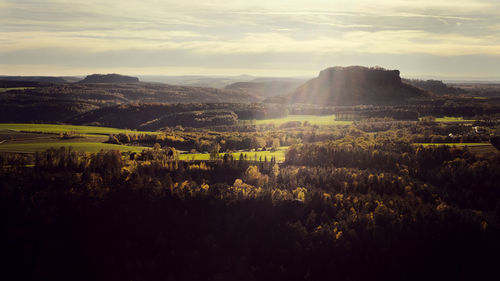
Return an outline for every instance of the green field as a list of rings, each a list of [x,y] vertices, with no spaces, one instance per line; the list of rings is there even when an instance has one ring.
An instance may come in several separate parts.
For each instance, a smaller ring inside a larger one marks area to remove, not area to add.
[[[75,150],[85,152],[97,152],[102,149],[107,150],[117,149],[123,152],[140,152],[148,147],[119,145],[104,143],[107,139],[106,135],[123,133],[134,134],[142,133],[147,134],[161,134],[158,132],[145,132],[103,127],[66,125],[36,124],[0,124],[0,152],[8,152],[31,153],[47,150],[48,148],[71,147]],[[261,159],[259,158],[270,160],[274,156],[279,163],[285,160],[285,153],[288,147],[281,147],[274,151],[239,152],[231,153],[235,159],[239,159],[240,153],[245,154],[248,160]],[[179,160],[210,160],[209,154],[179,154]],[[80,134],[77,138],[62,140],[53,134],[65,133],[63,132],[70,132]],[[219,155],[223,157],[225,153]]]
[[[312,115],[289,115],[283,118],[270,119],[258,120],[254,120],[255,125],[259,125],[274,124],[278,126],[282,125],[284,123],[292,121],[299,121],[303,123],[307,121],[312,125],[349,125],[353,123],[352,121],[339,121],[335,120],[335,115],[326,115],[322,116]]]
[[[70,132],[80,134],[91,134],[104,135],[125,133],[132,134],[162,134],[159,132],[133,131],[131,130],[112,128],[107,127],[87,126],[69,125],[47,124],[40,124],[6,123],[2,123],[0,126],[0,130],[11,130],[23,132],[51,133],[55,134],[64,133],[68,133]]]
[[[231,153],[235,159],[239,159],[241,153],[244,155],[246,155],[248,160],[255,160],[255,155],[258,162],[262,156],[263,162],[266,156],[269,162],[273,156],[275,157],[277,162],[283,162],[285,159],[285,154],[288,147],[280,147],[276,151],[270,152],[272,151],[266,151],[246,152],[237,152]],[[207,152],[203,154],[179,154],[179,160],[210,160],[210,156]],[[223,157],[225,153],[220,153],[220,157]]]
[[[12,88],[0,88],[0,92],[4,92],[12,90],[20,90],[33,89],[36,87],[16,87]]]
[[[102,149],[107,150],[119,150],[123,152],[140,152],[144,149],[148,149],[146,147],[118,145],[105,143],[87,142],[41,142],[39,143],[30,143],[0,144],[0,152],[10,152],[29,153],[33,153],[39,151],[44,151],[50,148],[71,147],[76,151],[89,152],[98,152]]]
[[[480,155],[483,157],[493,156],[500,152],[492,145],[489,143],[415,143],[415,145],[421,145],[425,147],[434,146],[438,146],[442,145],[458,147],[467,147],[467,149],[471,152],[475,154]]]
[[[437,146],[441,145],[450,146],[491,146],[491,144],[489,143],[415,143],[415,145],[430,146]]]
[[[462,117],[450,117],[444,116],[446,117],[439,117],[435,118],[435,122],[455,122],[473,122],[477,120],[469,119],[465,119]],[[419,120],[422,120],[422,118],[419,118]]]
[[[85,152],[99,152],[101,149],[108,150],[116,149],[125,152],[129,151],[134,152],[140,152],[146,147],[118,145],[105,143],[102,143],[108,139],[106,135],[123,133],[134,134],[161,134],[158,132],[145,132],[103,127],[89,126],[63,125],[45,124],[0,124],[0,152],[9,152],[32,153],[46,150],[52,147],[56,148],[63,147],[71,147],[75,150]],[[65,133],[71,133],[78,134],[78,138],[66,139],[62,140],[54,134]]]

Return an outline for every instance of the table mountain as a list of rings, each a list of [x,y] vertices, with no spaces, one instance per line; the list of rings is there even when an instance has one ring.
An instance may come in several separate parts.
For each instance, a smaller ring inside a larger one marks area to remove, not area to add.
[[[91,74],[93,75],[89,75],[79,83],[136,83],[140,80],[136,77],[127,76],[118,74]]]
[[[269,102],[303,103],[308,104],[333,105],[385,104],[398,104],[403,103],[409,99],[425,97],[429,95],[427,92],[410,85],[403,83],[398,70],[388,70],[381,68],[370,68],[359,66],[350,66],[348,67],[332,67],[321,71],[318,77],[308,81],[289,94],[284,95],[276,99],[268,99]]]

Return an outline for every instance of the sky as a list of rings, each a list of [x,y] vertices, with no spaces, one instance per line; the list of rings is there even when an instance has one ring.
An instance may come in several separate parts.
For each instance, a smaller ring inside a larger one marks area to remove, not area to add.
[[[262,76],[316,76],[321,69],[333,66],[360,65],[399,69],[404,77],[433,77],[445,79],[500,79],[500,0],[494,0],[300,0],[257,0],[247,1],[193,0],[189,1],[157,0],[76,0],[70,1],[0,0],[0,75],[84,75],[92,73],[119,73],[133,75],[235,75],[246,74]]]

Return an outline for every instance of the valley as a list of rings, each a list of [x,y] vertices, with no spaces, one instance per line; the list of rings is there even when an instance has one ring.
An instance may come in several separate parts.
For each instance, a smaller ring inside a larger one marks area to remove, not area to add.
[[[4,87],[0,94],[0,205],[9,211],[3,215],[7,229],[0,231],[1,237],[12,242],[4,251],[12,268],[23,268],[22,278],[70,276],[76,271],[86,272],[79,280],[92,279],[84,267],[118,275],[123,281],[145,270],[172,280],[199,280],[199,271],[214,280],[233,280],[241,271],[252,280],[265,280],[270,276],[281,276],[276,280],[330,280],[330,275],[345,280],[364,280],[387,273],[393,280],[408,279],[407,269],[419,264],[420,271],[408,280],[431,280],[434,272],[449,273],[447,268],[438,268],[442,260],[448,260],[452,267],[467,264],[461,275],[487,280],[495,271],[491,257],[499,250],[500,96],[478,98],[479,84],[470,92],[458,85],[451,86],[438,81],[401,79],[397,70],[356,67],[333,67],[321,71],[318,77],[307,81],[243,77],[249,81],[208,79],[170,80],[218,85],[219,89],[141,81],[134,77],[115,75],[92,75],[70,82],[52,78],[0,82]],[[30,261],[43,268],[46,259],[59,266],[42,273],[36,271]],[[236,266],[223,269],[228,255]]]

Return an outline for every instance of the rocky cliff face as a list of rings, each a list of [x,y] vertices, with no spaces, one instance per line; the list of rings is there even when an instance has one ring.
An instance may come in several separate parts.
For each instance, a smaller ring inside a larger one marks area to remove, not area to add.
[[[79,82],[82,83],[136,83],[140,80],[136,77],[127,76],[116,74],[91,74],[93,75],[89,75],[83,80]]]
[[[349,67],[336,67],[328,68],[320,72],[319,76],[298,87],[296,91],[283,97],[288,103],[301,103],[331,105],[383,104],[400,103],[411,98],[423,97],[429,94],[417,88],[401,82],[399,70],[387,70],[379,68],[370,68],[358,66],[351,66]]]

